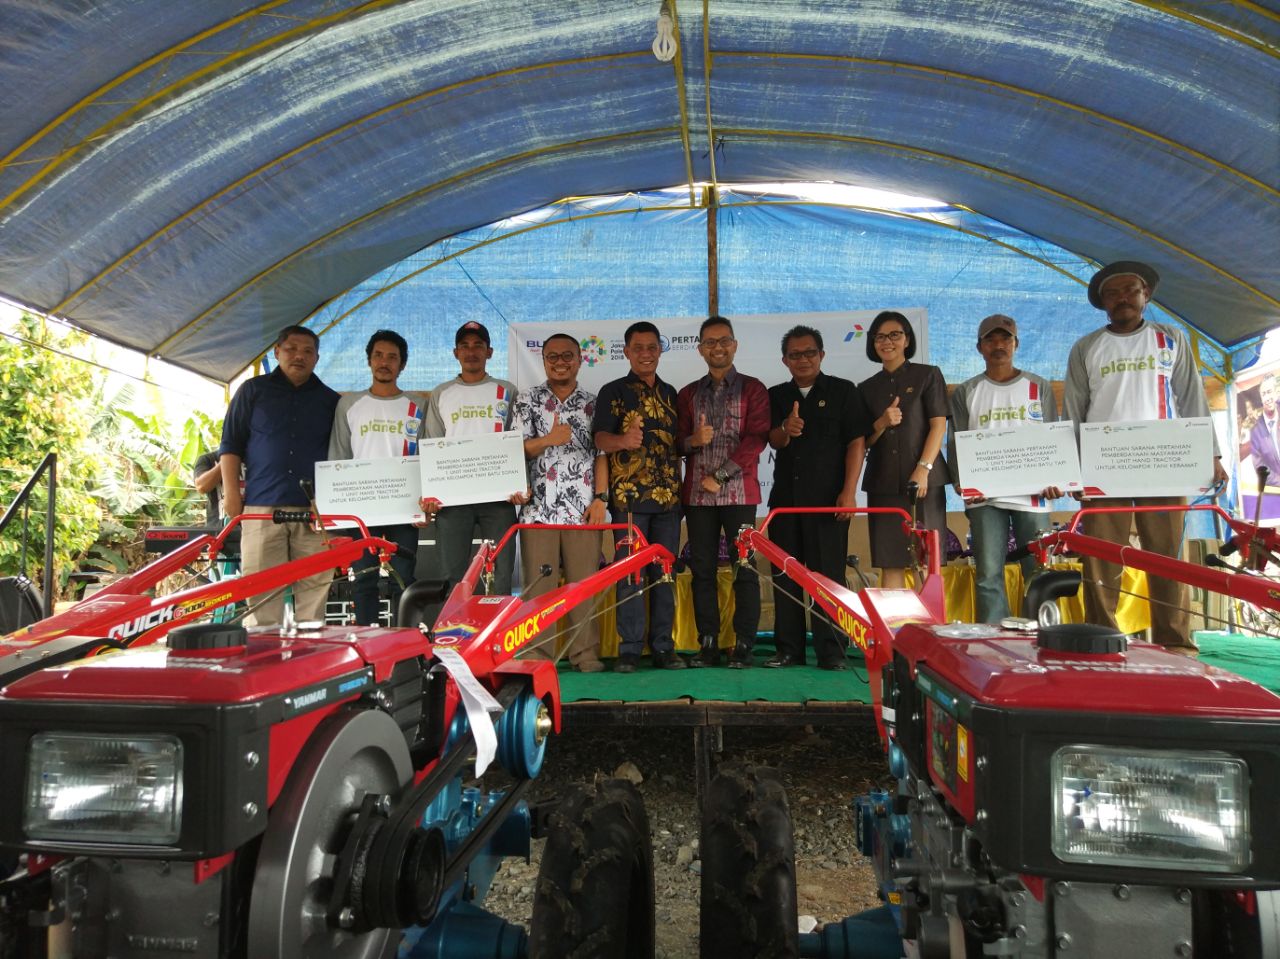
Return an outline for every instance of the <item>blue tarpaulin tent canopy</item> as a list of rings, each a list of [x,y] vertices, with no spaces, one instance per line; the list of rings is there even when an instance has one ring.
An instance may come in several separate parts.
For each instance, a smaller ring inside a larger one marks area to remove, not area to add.
[[[1272,0],[1018,0],[665,0],[677,13],[680,55],[664,64],[649,51],[660,3],[629,0],[419,0],[216,2],[101,0],[55,4],[0,0],[0,294],[223,381],[237,375],[288,322],[331,323],[324,306],[438,241],[574,196],[619,195],[678,184],[837,181],[941,199],[958,216],[973,210],[988,234],[1072,255],[1071,276],[1111,259],[1142,258],[1161,270],[1160,304],[1220,344],[1242,345],[1278,322],[1280,306],[1280,7]],[[949,282],[974,263],[1003,260],[1010,251],[990,240],[954,243],[955,260],[942,255],[942,230],[911,220],[730,203],[716,209],[720,254],[719,306],[724,313],[858,307],[873,291],[848,279],[877,271],[904,290],[903,304],[950,289],[937,306],[971,322],[986,309],[1016,312],[1025,289],[1039,296],[1063,276],[1041,262],[1039,282],[1024,268],[1006,297],[979,297],[976,281],[999,278],[996,266],[974,267],[974,287]],[[651,260],[642,297],[628,281],[592,301],[610,315],[691,315],[707,310],[705,225],[678,214],[633,216],[633,225],[670,238],[631,245]],[[471,278],[502,311],[532,299],[550,310],[587,286],[609,287],[624,274],[561,245],[555,262],[524,247],[525,273]],[[466,318],[418,301],[410,309],[427,327]],[[513,251],[491,260],[510,269],[520,258]]]

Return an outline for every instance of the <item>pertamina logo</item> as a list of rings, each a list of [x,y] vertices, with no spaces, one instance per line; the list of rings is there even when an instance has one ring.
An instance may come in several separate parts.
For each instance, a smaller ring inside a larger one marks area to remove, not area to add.
[[[855,324],[851,330],[845,335],[843,342],[847,343],[857,339],[859,339],[865,335],[865,330],[861,325]]]
[[[663,352],[686,351],[690,351],[698,349],[700,339],[698,335],[692,334],[690,335],[682,335],[667,337],[662,337],[663,347]]]

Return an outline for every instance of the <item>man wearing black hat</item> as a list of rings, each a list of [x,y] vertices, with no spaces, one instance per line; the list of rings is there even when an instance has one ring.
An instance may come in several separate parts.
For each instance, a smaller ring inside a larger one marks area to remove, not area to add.
[[[510,382],[490,377],[486,371],[487,360],[493,356],[489,331],[479,322],[469,321],[456,330],[454,355],[460,365],[460,375],[432,389],[424,416],[424,437],[455,437],[507,431],[511,428],[515,389]],[[511,500],[486,503],[440,507],[435,514],[435,525],[445,573],[451,584],[456,584],[465,572],[473,552],[474,539],[498,541],[516,520]],[[497,558],[494,569],[494,594],[510,595],[515,550],[505,547]],[[428,489],[424,505],[430,510],[430,493]]]
[[[1118,261],[1099,270],[1088,284],[1089,303],[1107,313],[1108,325],[1077,340],[1070,353],[1064,396],[1065,415],[1076,423],[1203,417],[1210,416],[1196,361],[1180,330],[1173,325],[1145,321],[1142,315],[1160,279],[1155,269],[1138,261]],[[1084,533],[1113,542],[1128,542],[1131,523],[1135,524],[1143,549],[1174,557],[1180,553],[1184,514],[1173,511],[1094,514],[1084,518]],[[1162,577],[1148,577],[1153,641],[1175,652],[1194,656],[1197,650],[1188,633],[1187,586]],[[1116,627],[1115,611],[1123,567],[1085,556],[1085,614],[1091,622]],[[1184,504],[1181,498],[1148,497],[1120,500],[1108,498],[1097,505],[1167,506]],[[1215,440],[1214,483],[1226,481]]]

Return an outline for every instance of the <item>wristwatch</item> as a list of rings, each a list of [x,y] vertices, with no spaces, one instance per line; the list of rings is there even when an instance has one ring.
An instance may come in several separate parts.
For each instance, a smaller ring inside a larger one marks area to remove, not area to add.
[[[929,462],[921,461],[917,464],[927,470],[931,472],[933,468],[933,464]]]
[[[603,502],[607,503],[609,498],[607,491],[602,491],[594,493],[594,499]]]
[[[717,470],[713,473],[713,477],[719,485],[723,486],[728,481],[729,477],[728,471],[723,468]]]

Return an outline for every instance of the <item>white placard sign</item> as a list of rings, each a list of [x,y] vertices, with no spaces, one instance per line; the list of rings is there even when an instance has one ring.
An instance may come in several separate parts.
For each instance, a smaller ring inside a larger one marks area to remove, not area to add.
[[[1073,422],[1066,421],[1009,428],[960,431],[955,436],[959,468],[959,479],[965,497],[980,496],[988,498],[1019,495],[1035,495],[1050,487],[1056,487],[1066,492],[1083,490]]]
[[[315,474],[317,506],[322,514],[359,516],[369,527],[420,522],[425,519],[420,506],[420,466],[416,455],[359,460],[322,461],[316,463]],[[336,522],[334,528],[353,527],[351,522]]]
[[[463,505],[501,501],[527,488],[528,481],[522,434],[518,431],[421,440],[419,446],[422,496],[438,499],[444,506]]]
[[[1180,419],[1082,424],[1080,428],[1081,472],[1087,497],[1106,497],[1196,496],[1209,490],[1213,475],[1213,427],[1210,417]]]

